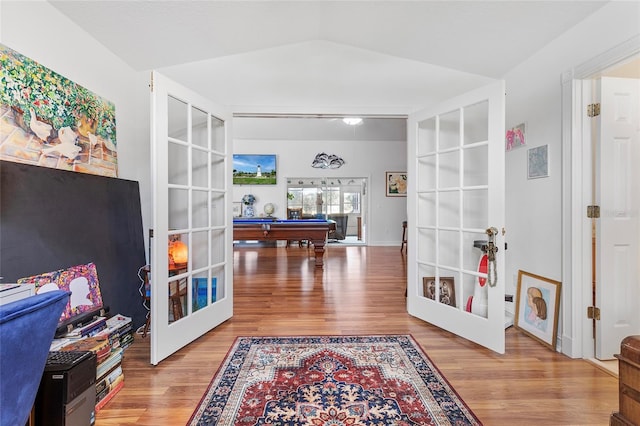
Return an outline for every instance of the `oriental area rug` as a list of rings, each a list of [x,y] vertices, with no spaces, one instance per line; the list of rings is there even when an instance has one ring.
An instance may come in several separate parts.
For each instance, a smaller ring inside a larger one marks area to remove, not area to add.
[[[318,426],[377,425],[381,426],[436,425],[482,425],[441,374],[421,348],[410,335],[372,335],[368,336],[238,337],[223,362],[189,421],[189,425],[259,425],[288,426],[301,425]]]

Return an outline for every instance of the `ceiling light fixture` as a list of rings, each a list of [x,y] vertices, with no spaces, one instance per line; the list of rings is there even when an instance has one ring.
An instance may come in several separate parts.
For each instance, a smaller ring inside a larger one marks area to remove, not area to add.
[[[358,125],[362,123],[363,119],[359,117],[345,117],[344,119],[343,117],[343,122],[349,125],[353,126]]]

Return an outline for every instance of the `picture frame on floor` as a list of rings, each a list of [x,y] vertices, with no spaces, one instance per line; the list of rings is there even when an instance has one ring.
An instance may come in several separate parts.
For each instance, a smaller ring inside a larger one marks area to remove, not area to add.
[[[514,327],[540,342],[552,350],[556,350],[558,321],[560,301],[561,282],[521,270],[519,270],[518,275]]]

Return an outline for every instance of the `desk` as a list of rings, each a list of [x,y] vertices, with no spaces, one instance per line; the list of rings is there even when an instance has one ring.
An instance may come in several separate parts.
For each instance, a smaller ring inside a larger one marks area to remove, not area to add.
[[[308,240],[313,244],[315,255],[315,264],[317,268],[323,268],[324,247],[329,230],[335,227],[335,222],[318,219],[288,220],[270,218],[272,219],[234,219],[233,240],[258,240],[262,241],[285,240]]]

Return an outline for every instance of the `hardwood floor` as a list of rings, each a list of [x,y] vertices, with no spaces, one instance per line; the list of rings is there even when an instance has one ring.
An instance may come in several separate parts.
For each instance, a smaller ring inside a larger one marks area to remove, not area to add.
[[[303,248],[237,248],[234,253],[234,317],[156,366],[149,365],[149,339],[137,335],[134,344],[126,351],[124,361],[125,386],[97,415],[96,425],[181,425],[187,422],[236,336],[359,334],[411,334],[418,342],[462,398],[485,425],[608,425],[610,414],[618,409],[618,383],[616,378],[584,360],[575,360],[549,350],[512,327],[506,331],[506,355],[499,355],[414,318],[406,314],[405,293],[406,262],[398,247],[348,247],[328,245],[324,271],[315,271],[313,252]]]

